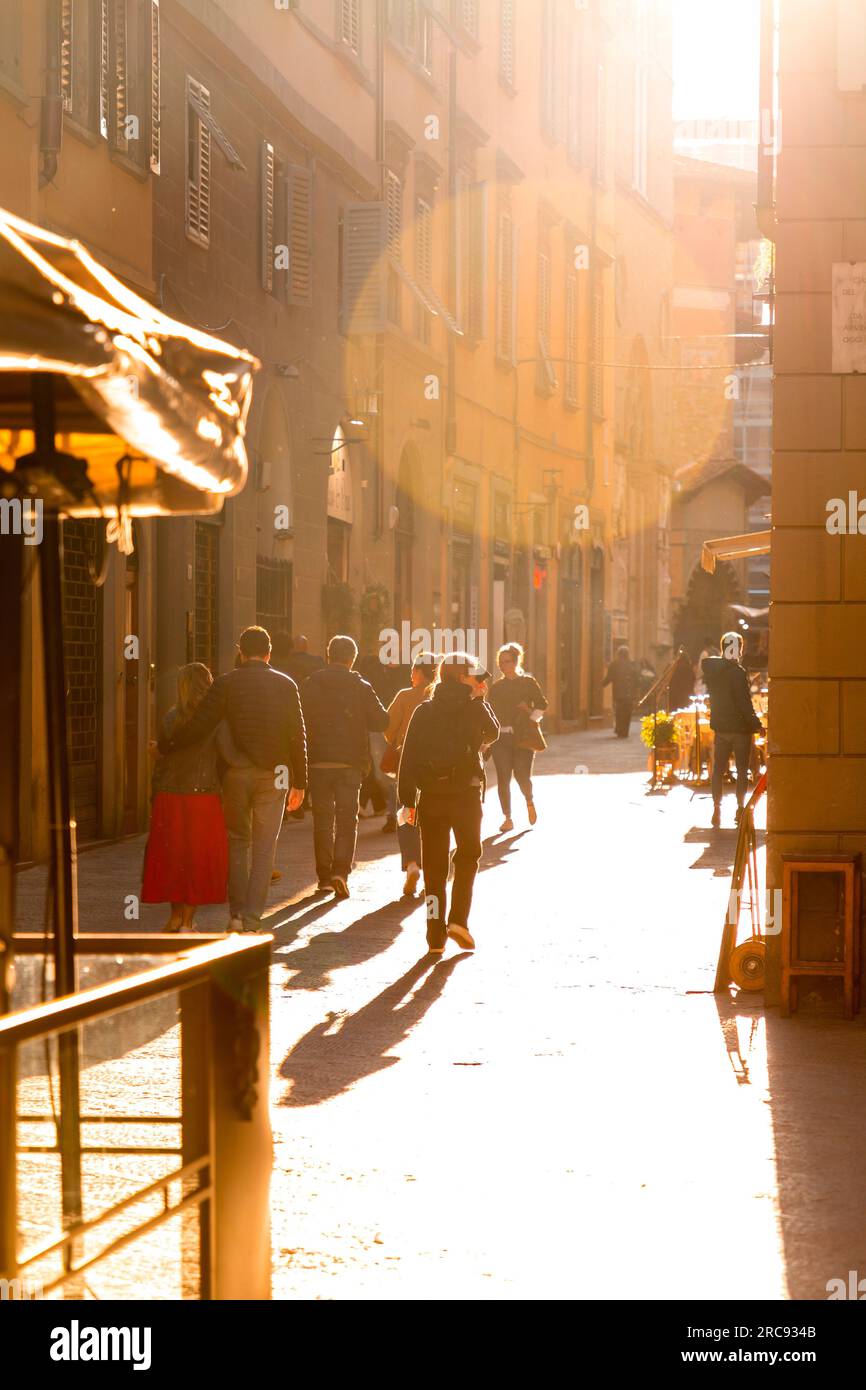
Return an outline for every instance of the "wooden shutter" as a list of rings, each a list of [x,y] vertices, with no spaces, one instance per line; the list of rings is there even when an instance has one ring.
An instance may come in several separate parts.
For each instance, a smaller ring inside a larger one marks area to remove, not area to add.
[[[340,0],[341,40],[355,53],[359,53],[360,33],[359,0]]]
[[[127,0],[113,0],[112,13],[112,40],[111,47],[112,69],[112,90],[113,141],[117,149],[124,151],[128,149],[125,125],[128,112],[129,81],[127,14]]]
[[[577,275],[573,270],[567,274],[565,302],[565,326],[566,360],[564,376],[564,391],[565,403],[571,407],[577,407],[578,403],[578,286]]]
[[[510,209],[500,209],[497,233],[497,261],[496,354],[501,361],[511,364],[514,358],[515,276],[516,236]]]
[[[109,0],[97,0],[98,8],[97,22],[98,26],[98,34],[99,78],[98,82],[99,132],[102,138],[108,139],[110,123],[110,103],[109,98],[111,70],[111,44],[109,14]]]
[[[268,293],[272,293],[274,281],[275,225],[275,156],[274,147],[267,141],[263,141],[261,148],[261,280],[262,288]]]
[[[485,336],[487,263],[487,189],[485,183],[474,183],[469,190],[469,257],[466,314],[465,326],[468,337],[476,343]]]
[[[460,17],[463,28],[473,37],[477,37],[478,31],[478,0],[461,0],[460,7]]]
[[[187,100],[187,172],[186,232],[189,237],[203,246],[209,246],[210,215],[211,211],[211,152],[210,133]],[[210,109],[210,92],[192,78],[187,77],[187,93],[196,97],[199,103],[206,108]]]
[[[433,255],[432,212],[431,205],[424,199],[418,198],[416,204],[415,247],[415,272],[418,283],[423,287],[432,284],[432,259]]]
[[[287,172],[287,221],[289,250],[288,303],[297,306],[309,306],[312,301],[312,171],[302,166],[289,165]]]
[[[583,72],[583,45],[580,36],[573,29],[569,41],[569,78],[567,86],[567,147],[569,157],[573,164],[580,166],[583,161],[583,149],[582,142],[584,89]]]
[[[355,334],[377,333],[384,330],[386,310],[384,263],[384,250],[386,243],[386,215],[384,202],[348,204],[343,212],[341,255],[341,332]]]
[[[557,138],[558,90],[558,59],[556,37],[556,0],[543,0],[542,25],[541,115],[542,132],[550,139]]]
[[[71,110],[73,103],[73,77],[74,65],[73,52],[74,40],[73,17],[73,0],[61,0],[60,27],[60,72],[62,103],[64,110]]]
[[[501,0],[500,7],[500,42],[499,73],[502,80],[509,86],[514,87],[515,65],[514,42],[515,10],[516,0]]]
[[[155,174],[159,175],[161,164],[160,133],[160,107],[161,97],[160,74],[160,0],[149,0],[150,40],[150,100],[149,163],[151,171]]]
[[[602,291],[597,288],[593,291],[592,304],[592,342],[594,373],[593,378],[592,408],[595,414],[601,416],[604,412],[604,382],[603,353],[604,341],[603,302]]]
[[[604,64],[598,63],[596,73],[596,109],[595,132],[595,176],[598,183],[604,185],[607,180],[607,113],[606,76]]]
[[[402,260],[402,230],[403,184],[399,176],[390,169],[385,170],[385,194],[387,245],[389,252],[398,260]]]

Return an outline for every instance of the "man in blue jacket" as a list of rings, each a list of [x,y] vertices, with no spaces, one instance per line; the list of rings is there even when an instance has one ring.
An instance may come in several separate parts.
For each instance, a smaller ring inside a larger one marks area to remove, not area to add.
[[[710,700],[710,725],[714,732],[712,791],[714,807],[711,824],[713,829],[719,829],[723,779],[733,753],[737,770],[737,805],[736,822],[739,822],[746,795],[753,734],[762,731],[762,725],[753,708],[747,673],[740,662],[743,642],[738,632],[728,632],[723,635],[720,644],[721,656],[705,658],[702,663],[703,676]]]

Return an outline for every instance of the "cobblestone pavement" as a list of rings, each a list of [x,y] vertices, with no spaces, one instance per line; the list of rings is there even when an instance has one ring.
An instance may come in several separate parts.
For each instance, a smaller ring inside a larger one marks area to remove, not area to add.
[[[866,1180],[857,1156],[866,1135],[866,1053],[861,1022],[764,1014],[760,996],[716,999],[711,992],[734,847],[734,831],[709,832],[709,799],[682,788],[647,796],[645,758],[635,736],[621,744],[605,732],[558,737],[537,761],[538,824],[501,835],[495,789],[487,792],[484,850],[472,918],[476,954],[449,947],[438,962],[425,956],[423,902],[402,900],[399,860],[379,821],[363,823],[351,899],[343,903],[313,895],[310,821],[285,825],[277,858],[285,876],[275,890],[272,986],[274,1296],[282,1299],[825,1297],[827,1279],[866,1269]],[[143,839],[84,853],[81,859],[82,929],[122,929],[122,898],[137,889]],[[21,927],[39,927],[41,870],[20,874]],[[208,909],[201,925],[220,930],[226,910]],[[148,907],[141,925],[155,929],[162,913]]]

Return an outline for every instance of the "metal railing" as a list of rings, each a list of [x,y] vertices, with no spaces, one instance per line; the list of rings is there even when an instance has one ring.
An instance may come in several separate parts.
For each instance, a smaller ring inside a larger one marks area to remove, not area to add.
[[[183,1212],[199,1211],[195,1294],[202,1299],[265,1299],[270,1297],[269,1185],[272,1160],[268,1098],[269,1060],[268,985],[271,937],[204,939],[200,936],[168,937],[88,935],[75,939],[75,954],[174,954],[172,961],[135,974],[0,1017],[0,1278],[12,1281],[32,1278],[36,1266],[50,1258],[60,1261],[60,1273],[42,1283],[43,1294],[78,1287],[85,1272]],[[106,1119],[75,1113],[70,1124],[57,1123],[57,1145],[19,1146],[16,1125],[55,1117],[17,1113],[18,1050],[28,1043],[59,1037],[79,1027],[173,994],[179,996],[181,1097],[180,1115],[111,1115],[112,1124],[180,1125],[180,1147],[81,1148],[80,1126]],[[176,1167],[87,1220],[65,1202],[64,1230],[35,1249],[21,1253],[18,1217],[18,1153],[57,1152],[63,1165],[71,1156],[73,1174],[82,1152],[163,1153],[181,1157]],[[96,1253],[83,1254],[83,1242],[139,1201],[162,1194],[162,1210],[106,1242]],[[17,935],[16,953],[30,955],[45,952],[44,937]],[[171,1186],[181,1185],[180,1199],[172,1201]]]

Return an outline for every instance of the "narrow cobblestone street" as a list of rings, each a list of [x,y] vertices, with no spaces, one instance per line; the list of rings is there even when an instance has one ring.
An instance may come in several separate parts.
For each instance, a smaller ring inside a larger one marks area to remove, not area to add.
[[[500,837],[496,790],[487,792],[484,854],[471,921],[479,947],[473,956],[450,945],[439,962],[425,956],[423,901],[402,900],[399,861],[379,819],[362,824],[351,899],[342,903],[313,894],[310,823],[285,825],[278,850],[285,901],[273,911],[272,1060],[274,1298],[525,1298],[826,1297],[826,1280],[864,1266],[866,1181],[853,1155],[866,1136],[866,1065],[862,1022],[764,1014],[761,996],[716,999],[711,993],[735,833],[707,831],[708,801],[683,787],[648,797],[644,754],[635,735],[620,745],[607,732],[556,738],[537,763],[539,823]],[[81,856],[82,930],[120,929],[124,896],[137,890],[143,841],[140,837]],[[18,876],[22,927],[41,924],[42,870]],[[204,929],[224,927],[224,908],[201,913]],[[141,926],[158,930],[162,910],[144,908]]]

